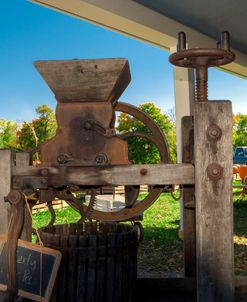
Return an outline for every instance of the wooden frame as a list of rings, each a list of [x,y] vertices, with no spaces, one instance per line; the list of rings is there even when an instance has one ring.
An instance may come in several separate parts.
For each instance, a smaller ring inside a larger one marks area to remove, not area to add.
[[[47,179],[47,183],[53,185],[62,184],[91,185],[143,185],[141,184],[152,185],[179,184],[194,184],[194,166],[191,164],[147,164],[143,165],[128,165],[89,167],[68,167],[45,167],[41,168],[33,167],[20,167],[16,166],[12,167],[12,177],[25,176],[41,176],[41,170],[47,169],[47,176],[43,178]]]
[[[6,233],[8,228],[9,219],[10,211],[10,205],[4,201],[5,196],[7,196],[11,189],[11,167],[12,163],[11,154],[12,156],[11,150],[4,149],[0,149],[0,203],[1,207],[0,214],[0,234],[2,233]]]
[[[235,286],[234,279],[234,269],[233,228],[232,179],[232,113],[231,102],[226,101],[195,102],[194,126],[195,150],[195,174],[196,184],[195,188],[196,204],[196,240],[197,262],[197,298],[199,302],[210,302],[214,301],[223,302],[233,302]]]

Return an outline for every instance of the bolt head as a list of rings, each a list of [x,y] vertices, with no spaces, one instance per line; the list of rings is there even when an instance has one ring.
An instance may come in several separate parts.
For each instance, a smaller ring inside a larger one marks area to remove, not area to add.
[[[223,173],[223,167],[217,163],[214,163],[210,164],[207,168],[207,174],[209,178],[210,179],[215,182],[217,182],[221,177],[222,179]]]
[[[43,176],[47,176],[48,174],[48,169],[41,169],[40,174]]]
[[[140,174],[144,176],[145,175],[147,175],[148,171],[146,168],[142,168],[140,171]]]
[[[222,135],[222,131],[220,127],[219,126],[215,124],[212,124],[208,127],[207,132],[207,138],[212,141],[215,141],[220,139]]]

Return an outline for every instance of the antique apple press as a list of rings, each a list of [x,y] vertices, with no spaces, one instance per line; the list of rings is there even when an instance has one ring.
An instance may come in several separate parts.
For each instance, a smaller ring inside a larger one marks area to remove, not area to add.
[[[52,203],[55,198],[63,199],[81,215],[80,222],[91,219],[97,222],[90,222],[91,232],[107,232],[108,226],[102,226],[100,222],[117,222],[131,219],[145,210],[158,198],[166,185],[183,185],[184,225],[185,285],[194,277],[197,282],[197,291],[200,301],[233,301],[234,291],[232,224],[231,178],[232,174],[231,133],[232,110],[230,101],[208,101],[207,90],[208,67],[224,65],[233,61],[236,55],[230,50],[229,33],[223,31],[221,42],[216,48],[200,48],[186,49],[186,38],[184,33],[179,34],[178,52],[170,56],[170,63],[181,67],[196,68],[196,93],[193,116],[183,117],[182,124],[182,142],[183,164],[170,164],[168,149],[164,134],[148,115],[132,105],[118,101],[122,93],[130,82],[130,74],[128,61],[124,59],[47,61],[34,62],[36,67],[55,95],[58,103],[56,113],[58,128],[55,137],[41,145],[41,164],[35,167],[27,160],[23,160],[23,154],[16,153],[15,164],[3,163],[10,166],[11,189],[6,199],[11,205],[11,218],[9,224],[7,246],[8,250],[6,270],[7,274],[7,299],[2,301],[13,302],[17,294],[16,271],[16,251],[17,241],[23,231],[32,229],[27,223],[27,215],[24,220],[25,204],[47,203],[52,216],[46,230],[49,238],[51,232],[54,240],[59,240],[55,228],[60,232],[64,227],[53,226],[56,218]],[[129,159],[127,139],[131,137],[141,137],[156,145],[159,151],[161,164],[133,165]],[[99,210],[96,206],[96,196],[100,188],[124,185],[125,195],[125,204],[118,210]],[[123,112],[132,116],[149,128],[147,133],[136,131],[124,133],[117,133],[115,128],[116,112]],[[95,256],[95,248],[105,240],[109,246],[99,246],[97,263],[105,256],[112,259],[121,250],[123,263],[126,255],[122,240],[119,249],[109,245],[111,240],[97,237],[93,239],[88,253],[81,246],[83,253]],[[115,272],[108,278],[97,272],[96,276],[102,276],[102,282],[96,281],[95,273],[91,268],[92,258],[86,271],[92,272],[87,282],[89,286],[98,284],[98,288],[104,283],[112,280],[119,285]],[[143,200],[139,200],[140,184],[150,185],[150,191]],[[77,238],[79,231],[88,236],[86,229],[73,229],[72,238]],[[94,298],[95,288],[89,301],[113,301]],[[126,228],[115,224],[116,234]],[[139,280],[144,293],[146,283]],[[121,262],[114,260],[114,269]],[[74,252],[74,247],[66,246],[70,251]],[[116,290],[115,301],[119,301]],[[125,301],[131,301],[128,296]],[[70,261],[75,257],[69,256]],[[129,260],[135,258],[130,255]],[[163,281],[166,288],[167,283]]]

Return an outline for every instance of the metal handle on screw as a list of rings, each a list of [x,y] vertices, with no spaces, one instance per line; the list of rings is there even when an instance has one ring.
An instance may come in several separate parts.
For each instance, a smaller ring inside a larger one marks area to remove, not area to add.
[[[178,35],[178,39],[177,52],[173,54],[169,57],[169,61],[174,65],[182,67],[190,68],[194,68],[196,71],[196,101],[208,101],[208,67],[212,67],[219,66],[227,64],[231,62],[235,59],[235,55],[230,49],[230,37],[229,32],[225,31],[221,35],[221,39],[220,43],[217,43],[217,48],[200,48],[186,49],[186,36],[184,32],[180,32]]]

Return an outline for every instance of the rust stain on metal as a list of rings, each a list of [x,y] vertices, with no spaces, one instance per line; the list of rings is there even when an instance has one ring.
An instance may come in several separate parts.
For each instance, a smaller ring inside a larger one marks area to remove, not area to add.
[[[54,61],[36,62],[35,65],[56,95],[57,101],[56,116],[58,124],[58,128],[56,136],[49,141],[44,143],[41,148],[42,164],[45,166],[63,165],[70,166],[78,165],[83,166],[129,164],[127,142],[116,136],[113,122],[115,113],[114,108],[116,101],[128,84],[130,80],[130,74],[127,60],[121,59],[113,60],[87,60],[65,61]]]

